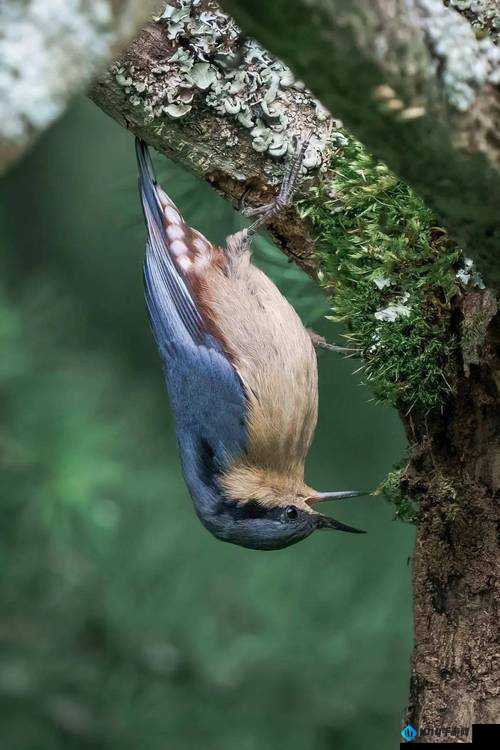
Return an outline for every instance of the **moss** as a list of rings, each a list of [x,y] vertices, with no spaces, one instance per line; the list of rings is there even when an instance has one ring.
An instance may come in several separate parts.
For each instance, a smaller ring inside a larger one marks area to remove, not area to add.
[[[444,521],[455,522],[458,518],[463,506],[463,488],[457,487],[448,474],[444,474],[440,471],[436,470],[430,479],[429,492],[438,500],[442,518]]]
[[[348,328],[347,337],[353,345],[360,349],[364,359],[363,380],[372,387],[377,402],[390,402],[406,413],[413,409],[428,412],[441,408],[454,386],[459,340],[452,324],[452,302],[459,289],[456,272],[462,253],[449,239],[445,231],[437,226],[432,213],[406,184],[395,177],[386,166],[375,161],[358,142],[350,138],[348,143],[334,150],[331,162],[331,180],[313,188],[300,203],[299,208],[303,216],[308,215],[313,225],[321,281],[332,297],[332,320],[345,322]]]
[[[407,456],[392,469],[372,494],[376,496],[382,495],[395,508],[395,519],[410,523],[417,523],[419,519],[419,505],[416,500],[412,499],[412,484],[414,492],[416,488],[415,480],[411,481],[406,473],[410,462],[410,456]],[[441,511],[439,519],[452,522],[456,521],[462,509],[462,495],[450,478],[439,470],[435,469],[426,476],[425,491],[428,496],[434,498],[434,505],[438,504]],[[417,490],[417,495],[424,489]]]
[[[404,471],[403,464],[395,465],[393,470],[389,472],[386,478],[373,493],[375,495],[383,495],[392,504],[395,509],[395,518],[402,521],[410,523],[415,523],[418,518],[418,509],[416,505],[405,491],[403,483]]]

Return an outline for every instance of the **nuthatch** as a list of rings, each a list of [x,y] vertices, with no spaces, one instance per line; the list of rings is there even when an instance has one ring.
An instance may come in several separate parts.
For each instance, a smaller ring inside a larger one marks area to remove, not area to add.
[[[254,232],[291,199],[306,146],[301,147],[275,201],[262,209],[261,216],[249,227],[227,238],[225,249],[212,245],[200,232],[187,226],[175,205],[156,181],[146,144],[136,139],[139,174],[139,188],[147,229],[144,275],[146,303],[152,329],[163,362],[166,384],[174,416],[184,476],[200,520],[216,538],[249,548],[267,550],[283,548],[300,541],[319,528],[361,533],[353,528],[317,512],[313,506],[321,500],[353,497],[361,492],[317,492],[304,483],[304,466],[317,421],[317,361],[311,338],[296,313],[269,278],[251,262],[250,243]]]

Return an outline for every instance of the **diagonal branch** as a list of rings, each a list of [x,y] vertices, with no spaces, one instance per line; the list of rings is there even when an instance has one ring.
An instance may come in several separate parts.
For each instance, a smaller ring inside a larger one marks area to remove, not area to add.
[[[184,3],[169,4],[163,18],[147,25],[125,52],[93,85],[89,96],[120,123],[212,185],[237,207],[244,198],[245,205],[258,206],[268,203],[277,190],[284,171],[295,151],[297,142],[309,132],[313,132],[305,159],[306,185],[318,180],[318,167],[325,164],[336,138],[340,144],[346,140],[333,119],[286,67],[255,42],[244,37],[234,21],[212,0],[202,0],[192,5]],[[271,221],[268,227],[281,248],[314,277],[318,265],[312,260],[313,244],[309,225],[293,207]]]

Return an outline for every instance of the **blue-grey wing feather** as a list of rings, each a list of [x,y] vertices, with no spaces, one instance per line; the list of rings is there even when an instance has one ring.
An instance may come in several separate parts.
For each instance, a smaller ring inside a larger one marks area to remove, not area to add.
[[[191,489],[195,490],[195,483],[211,485],[216,477],[227,469],[233,459],[244,452],[247,441],[246,418],[246,401],[242,386],[231,365],[220,351],[204,345],[191,346],[175,345],[165,364],[165,378],[176,422],[176,426],[186,478]]]

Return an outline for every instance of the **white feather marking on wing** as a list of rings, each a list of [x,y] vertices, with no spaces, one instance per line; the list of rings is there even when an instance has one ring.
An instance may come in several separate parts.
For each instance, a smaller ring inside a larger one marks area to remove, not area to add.
[[[206,253],[210,253],[211,246],[207,239],[199,232],[194,229],[190,229],[193,237],[193,245],[199,252]]]
[[[186,236],[185,230],[181,225],[177,224],[167,224],[166,229],[167,235],[170,241],[179,240],[184,240]]]
[[[179,225],[183,222],[178,211],[171,205],[167,205],[164,209],[164,214],[168,222]]]
[[[188,249],[186,243],[181,240],[175,239],[170,245],[170,249],[175,256],[187,255]]]
[[[185,271],[189,270],[192,266],[192,262],[190,258],[186,255],[182,255],[175,259],[176,260],[180,267]]]

